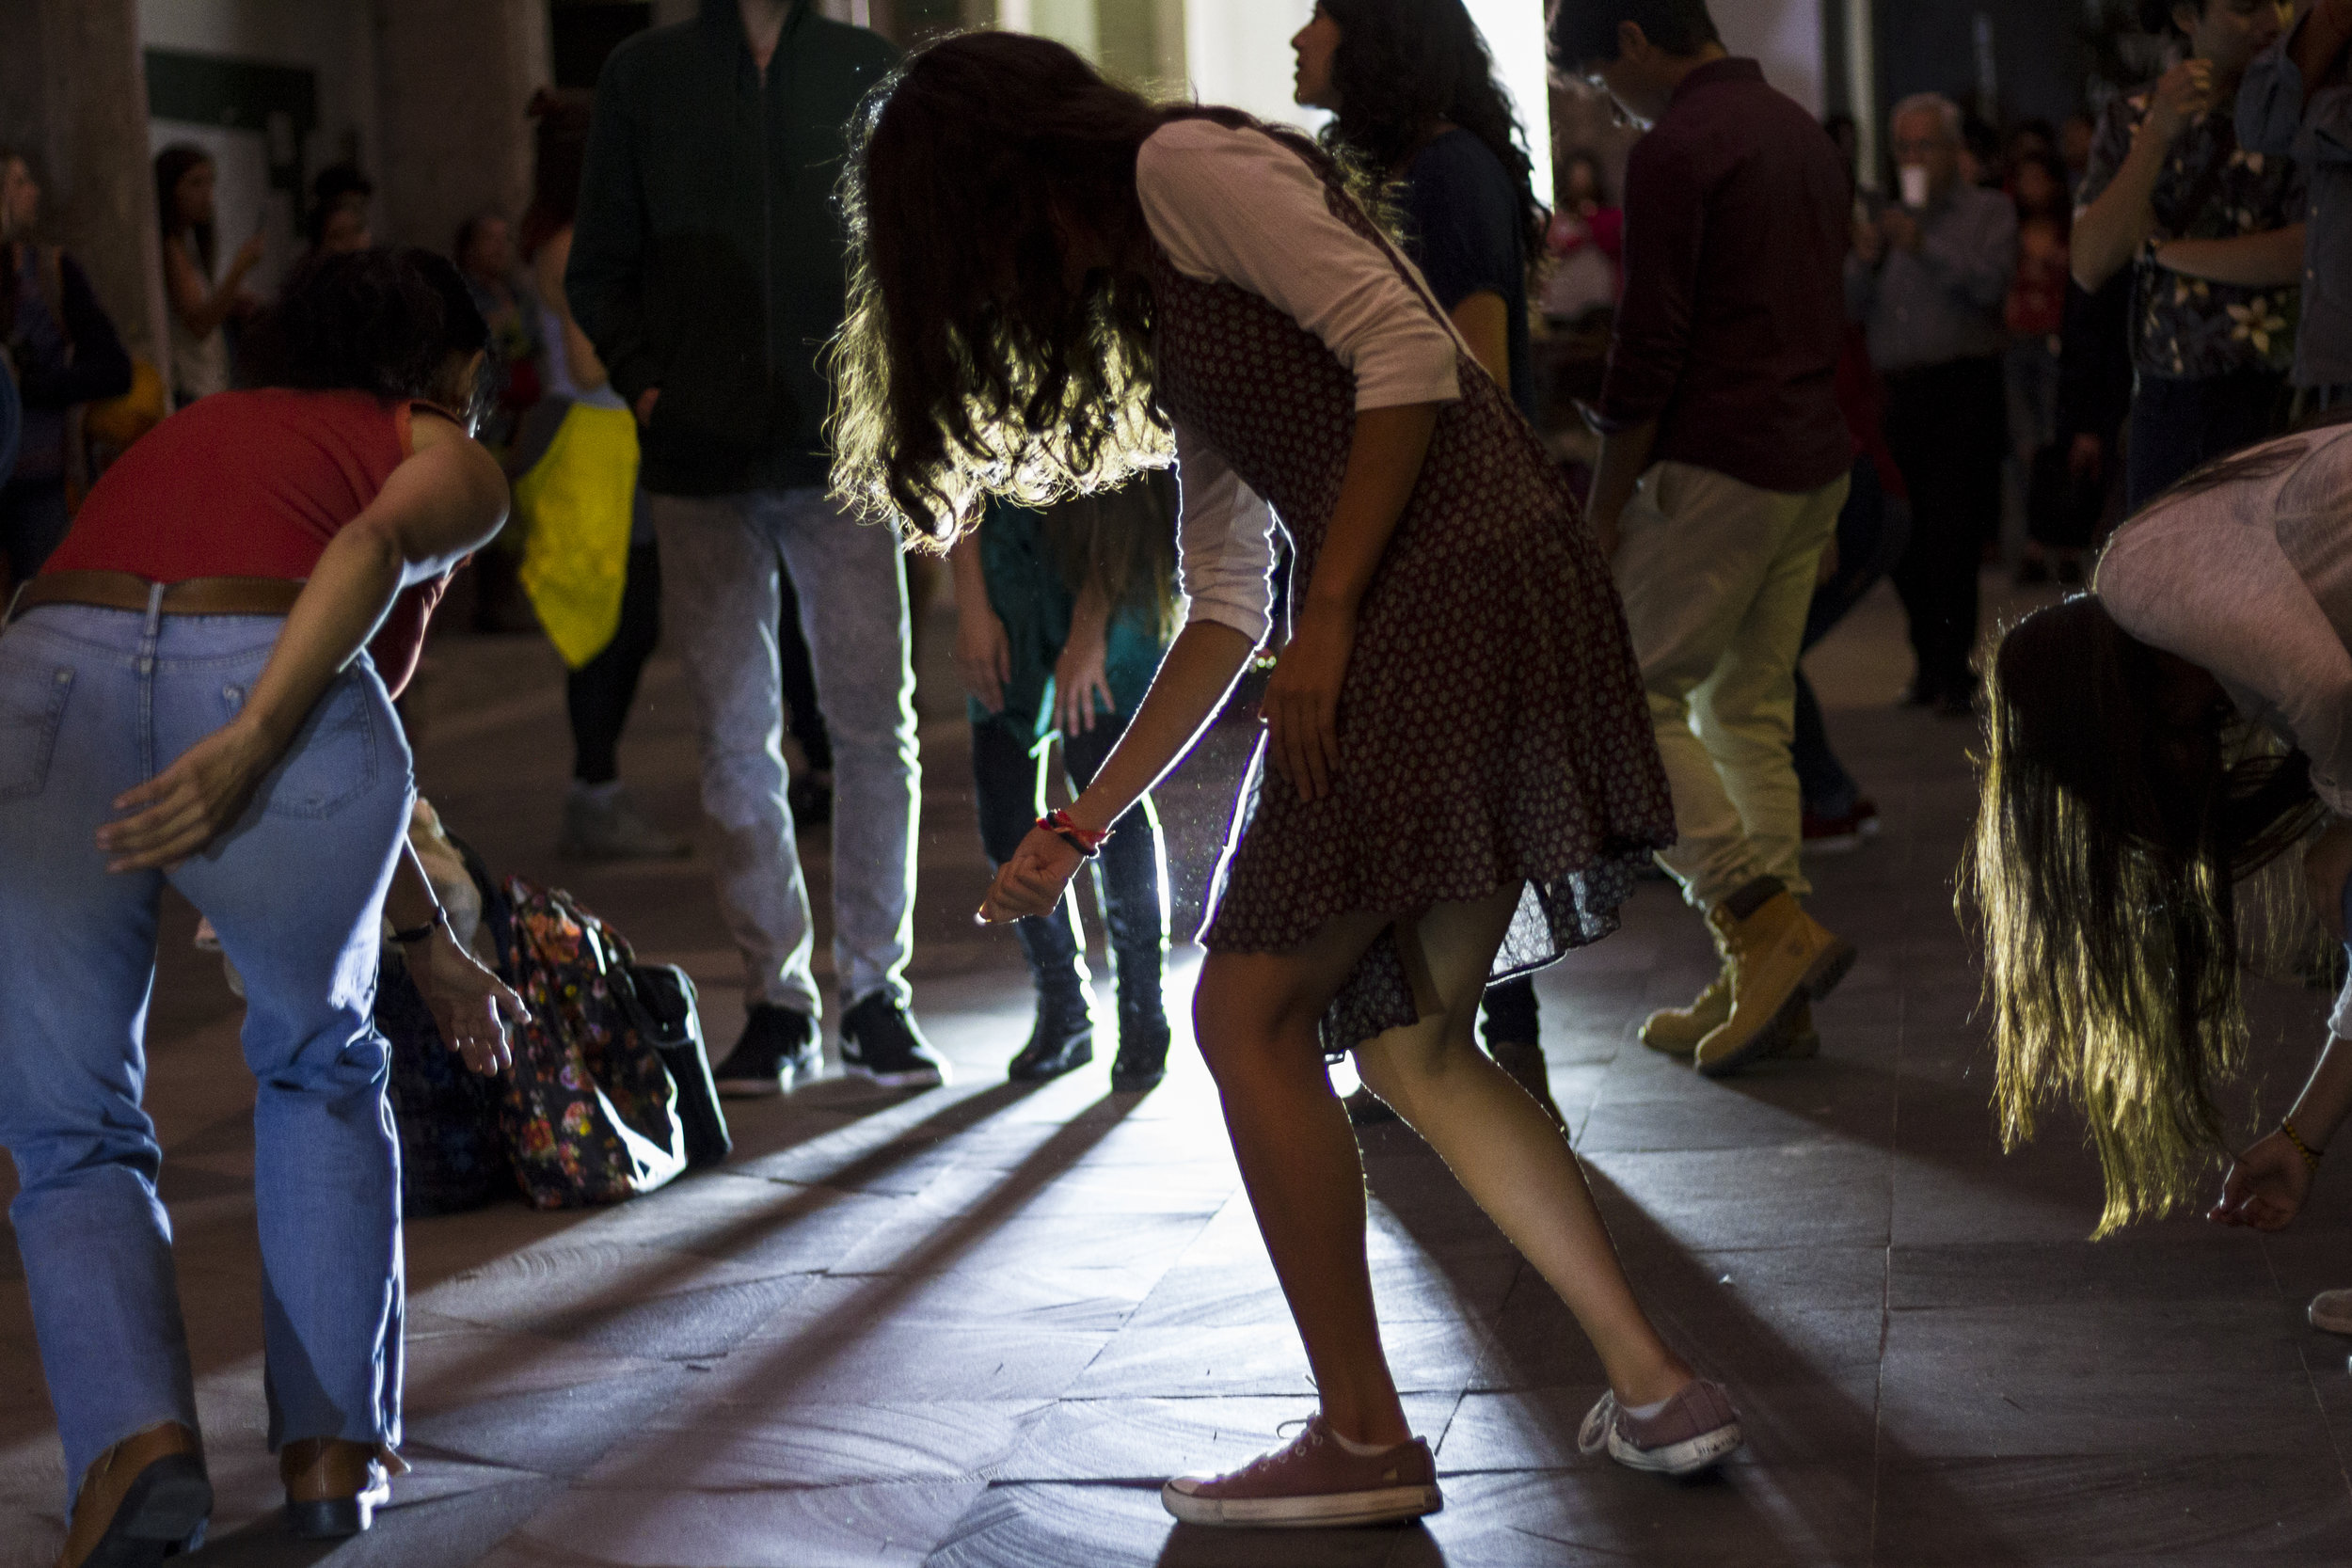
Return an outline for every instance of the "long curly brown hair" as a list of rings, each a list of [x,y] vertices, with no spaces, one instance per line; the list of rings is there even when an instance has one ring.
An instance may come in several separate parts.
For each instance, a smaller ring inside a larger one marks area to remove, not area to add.
[[[849,311],[829,354],[835,399],[830,420],[834,494],[862,515],[898,525],[914,543],[940,548],[975,523],[984,496],[1033,506],[1117,488],[1140,471],[1168,465],[1171,435],[1152,395],[1151,244],[1135,181],[1141,144],[1169,120],[1191,116],[1265,130],[1364,201],[1371,190],[1360,170],[1333,159],[1308,138],[1224,107],[1156,103],[1107,81],[1068,47],[1042,38],[973,31],[914,52],[875,87],[852,121],[840,197],[849,238]],[[1095,261],[1080,277],[1064,261],[1073,248]]]
[[[1470,133],[1493,153],[1513,181],[1522,256],[1541,257],[1549,216],[1535,196],[1524,131],[1496,76],[1490,52],[1462,0],[1320,0],[1320,7],[1342,30],[1330,69],[1341,104],[1321,135],[1326,147],[1352,150],[1375,168],[1392,171],[1416,153],[1441,121]]]
[[[1117,485],[1139,467],[1165,466],[1170,448],[1165,422],[1153,407],[1150,370],[1151,294],[1143,265],[1150,241],[1135,183],[1138,150],[1167,117],[1139,95],[1105,81],[1065,45],[1024,35],[976,31],[911,54],[870,95],[852,122],[841,196],[849,236],[849,314],[831,356],[837,395],[832,420],[836,490],[850,506],[941,545],[976,520],[978,499],[989,493],[1033,505]],[[1072,279],[1063,265],[1064,234],[1085,230],[1114,261]]]

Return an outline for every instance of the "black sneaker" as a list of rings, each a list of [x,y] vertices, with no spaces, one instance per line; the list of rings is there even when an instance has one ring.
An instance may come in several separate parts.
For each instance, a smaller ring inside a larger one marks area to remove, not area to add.
[[[1122,1008],[1119,1016],[1119,1049],[1112,1067],[1111,1080],[1114,1092],[1136,1093],[1147,1091],[1157,1085],[1165,1076],[1171,1034],[1165,1016],[1134,1013]]]
[[[786,1093],[799,1082],[812,1081],[821,1069],[821,1042],[817,1024],[807,1014],[778,1005],[755,1004],[749,1008],[744,1030],[733,1051],[713,1070],[714,1086],[723,1098],[757,1098]]]
[[[1089,1063],[1093,1058],[1093,1026],[1084,993],[1041,997],[1032,1035],[1025,1047],[1009,1064],[1008,1078],[1013,1082],[1033,1083],[1048,1081]]]
[[[876,992],[850,1007],[841,1021],[839,1039],[845,1069],[887,1086],[931,1086],[948,1082],[948,1066],[922,1036],[899,1001],[885,990]]]

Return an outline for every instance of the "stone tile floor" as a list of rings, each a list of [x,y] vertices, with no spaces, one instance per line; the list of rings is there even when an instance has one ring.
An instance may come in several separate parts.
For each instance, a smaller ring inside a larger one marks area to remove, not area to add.
[[[1189,1040],[1158,1093],[1112,1098],[1101,1066],[1036,1090],[1003,1084],[1000,1066],[1026,1031],[1025,986],[1010,938],[966,924],[985,878],[969,813],[961,710],[944,682],[945,622],[928,625],[918,1008],[961,1073],[954,1086],[910,1096],[838,1079],[739,1112],[734,1163],[611,1212],[539,1215],[514,1204],[410,1227],[409,1476],[375,1532],[328,1551],[284,1535],[262,1427],[247,1080],[235,1053],[236,1007],[172,911],[151,1030],[152,1087],[219,1511],[204,1562],[227,1564],[1031,1565],[1983,1564],[2341,1562],[2352,1555],[2352,1388],[2344,1344],[2302,1323],[2309,1292],[2352,1280],[2352,1204],[2329,1185],[2294,1233],[2266,1240],[2178,1220],[2093,1245],[2097,1177],[2065,1118],[2017,1156],[1997,1150],[1968,946],[1951,911],[1951,879],[1970,806],[1965,728],[1891,706],[1905,673],[1899,612],[1882,595],[1812,657],[1840,745],[1885,811],[1886,833],[1861,853],[1818,863],[1817,912],[1864,944],[1864,961],[1820,1013],[1825,1054],[1708,1084],[1633,1041],[1643,1013],[1696,990],[1712,961],[1698,923],[1661,887],[1645,888],[1620,933],[1542,978],[1552,1080],[1629,1271],[1672,1339],[1738,1393],[1752,1441],[1717,1478],[1676,1485],[1576,1457],[1572,1433],[1601,1376],[1558,1303],[1402,1127],[1366,1135],[1375,1266],[1391,1349],[1415,1425],[1437,1443],[1449,1507],[1422,1528],[1346,1533],[1209,1533],[1172,1526],[1152,1490],[1169,1470],[1244,1460],[1312,1395]],[[580,870],[551,854],[565,755],[557,665],[532,639],[442,641],[414,705],[424,788],[497,864],[571,887],[653,956],[683,962],[704,982],[708,1033],[723,1046],[739,1024],[733,958],[707,895],[707,863]],[[56,1550],[61,1474],[13,1247],[0,1248],[0,1568],[46,1563]],[[692,749],[676,671],[658,663],[624,757],[633,789],[660,820],[693,819]],[[1245,733],[1224,730],[1164,795],[1182,907],[1195,909]],[[2273,1113],[2302,1072],[2324,1009],[2308,990],[2267,984],[2259,994],[2254,1090]],[[1169,987],[1180,1003],[1194,969],[1180,948]]]

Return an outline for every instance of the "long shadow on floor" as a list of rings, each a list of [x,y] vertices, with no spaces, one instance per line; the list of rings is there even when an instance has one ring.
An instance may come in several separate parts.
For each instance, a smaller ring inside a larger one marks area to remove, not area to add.
[[[1662,1509],[1675,1534],[1737,1550],[1746,1563],[1804,1565],[1872,1560],[1880,1510],[1877,1478],[1899,1468],[1905,1483],[1904,1513],[1937,1521],[1937,1560],[1991,1568],[2021,1560],[2015,1549],[1881,1428],[1877,1412],[1848,1396],[1772,1326],[1750,1311],[1634,1199],[1588,1164],[1584,1174],[1610,1222],[1620,1256],[1638,1260],[1653,1307],[1703,1373],[1722,1377],[1743,1402],[1752,1445],[1763,1438],[1761,1461],[1728,1465],[1693,1482],[1674,1483],[1627,1475],[1621,1487],[1598,1485],[1585,1476],[1574,1487],[1579,1517],[1554,1508],[1546,1521],[1515,1521],[1514,1532],[1553,1540],[1565,1556],[1581,1547],[1608,1557],[1655,1534]],[[1607,1461],[1577,1459],[1576,1431],[1583,1407],[1604,1386],[1597,1359],[1560,1299],[1530,1267],[1516,1289],[1535,1296],[1499,1334],[1484,1386],[1508,1394],[1534,1418],[1559,1465],[1594,1466]],[[1440,1243],[1485,1221],[1425,1145],[1369,1163],[1369,1184],[1441,1271],[1457,1272],[1459,1253]],[[1564,1378],[1559,1347],[1565,1343],[1583,1376]],[[1807,1456],[1784,1465],[1773,1450],[1785,1443]],[[1590,1517],[1597,1502],[1617,1517]],[[1786,1418],[1771,1408],[1785,1399],[1790,1407]],[[1597,1523],[1606,1531],[1596,1540],[1583,1527]],[[1563,1380],[1582,1384],[1564,1399]]]
[[[1345,1531],[1325,1530],[1216,1528],[1178,1523],[1156,1562],[1156,1568],[1290,1568],[1306,1563],[1349,1568],[1445,1568],[1450,1560],[1429,1529],[1422,1524]]]
[[[790,1361],[766,1387],[780,1398],[816,1373],[838,1351],[885,1318],[894,1306],[931,1276],[940,1274],[1077,1163],[1129,1115],[1139,1101],[1138,1095],[1108,1093],[1060,1127],[994,1184],[977,1203],[893,1262],[889,1272],[863,1276],[867,1283],[801,1330],[765,1350],[769,1362]],[[1037,1085],[1009,1084],[988,1093],[1017,1098]]]
[[[621,1275],[597,1295],[567,1305],[560,1312],[513,1324],[558,1340],[575,1341],[618,1331],[628,1320],[675,1314],[678,1305],[663,1289],[689,1280],[708,1264],[740,1258],[757,1245],[785,1236],[795,1225],[814,1217],[856,1190],[1012,1107],[1036,1090],[1037,1085],[1003,1083],[955,1101],[905,1128],[881,1145],[824,1172],[812,1182],[776,1182],[779,1199],[729,1223],[695,1234],[682,1249],[653,1254],[662,1260]],[[480,1360],[511,1361],[512,1346],[486,1347]],[[462,1380],[468,1366],[462,1363],[442,1369],[442,1378]],[[658,1209],[667,1195],[658,1191],[635,1201]],[[738,1178],[762,1179],[744,1171]]]

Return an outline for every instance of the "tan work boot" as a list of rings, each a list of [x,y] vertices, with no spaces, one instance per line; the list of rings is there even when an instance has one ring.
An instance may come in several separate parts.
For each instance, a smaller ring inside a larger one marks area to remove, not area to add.
[[[308,1539],[335,1539],[355,1535],[372,1528],[373,1512],[389,1499],[391,1476],[406,1473],[408,1467],[389,1446],[341,1439],[311,1438],[287,1443],[280,1451],[280,1470],[287,1493],[287,1520],[295,1534]]]
[[[1777,1059],[1804,1060],[1818,1057],[1821,1048],[1821,1037],[1815,1022],[1807,1001],[1800,1005],[1784,1032],[1779,1045],[1769,1053]]]
[[[197,1434],[183,1424],[164,1421],[103,1450],[87,1468],[74,1504],[59,1568],[157,1562],[169,1554],[194,1552],[201,1545],[214,1499]]]
[[[1827,995],[1849,971],[1857,954],[1854,947],[1813,921],[1775,878],[1756,879],[1708,912],[1731,971],[1731,1014],[1699,1042],[1693,1053],[1694,1065],[1704,1076],[1723,1076],[1781,1045],[1800,1005]]]
[[[1639,1031],[1639,1038],[1648,1049],[1686,1058],[1691,1057],[1700,1041],[1731,1016],[1731,970],[1728,961],[1690,1006],[1653,1012],[1645,1019]]]

